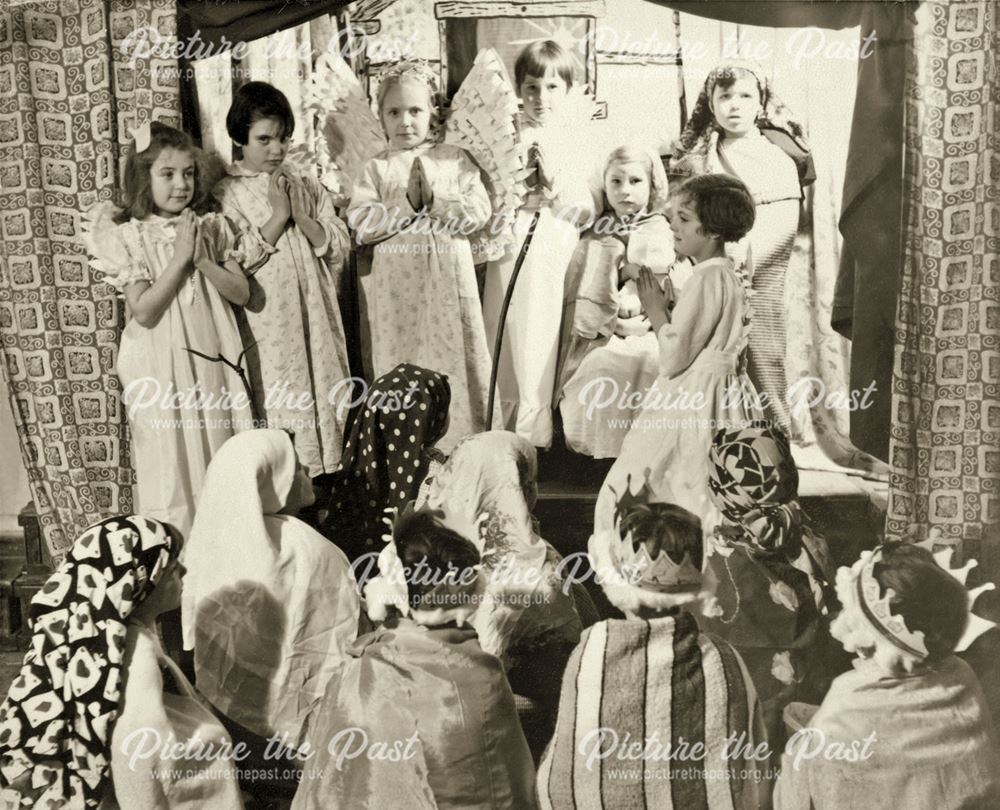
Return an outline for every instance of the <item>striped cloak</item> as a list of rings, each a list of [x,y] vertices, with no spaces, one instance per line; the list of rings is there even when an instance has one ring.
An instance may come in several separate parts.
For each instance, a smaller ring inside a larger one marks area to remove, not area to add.
[[[649,620],[607,620],[587,628],[564,673],[555,735],[542,757],[537,785],[541,810],[589,810],[631,808],[665,810],[735,810],[770,808],[770,784],[766,756],[754,760],[751,755],[765,738],[755,691],[741,659],[729,645],[699,633],[694,618],[686,613]]]

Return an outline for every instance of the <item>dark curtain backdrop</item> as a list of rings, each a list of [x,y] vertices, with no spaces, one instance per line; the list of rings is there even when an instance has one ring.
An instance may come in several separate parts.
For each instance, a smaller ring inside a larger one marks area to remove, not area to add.
[[[349,0],[235,0],[207,2],[200,0],[177,0],[178,35],[182,43],[192,42],[191,52],[193,58],[201,58],[209,53],[197,54],[197,46],[200,41],[211,45],[211,55],[218,53],[220,43],[248,42],[309,21],[323,14],[333,14],[349,4]]]

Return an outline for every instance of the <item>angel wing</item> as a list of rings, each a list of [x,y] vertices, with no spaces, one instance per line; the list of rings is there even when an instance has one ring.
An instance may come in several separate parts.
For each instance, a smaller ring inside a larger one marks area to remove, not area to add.
[[[328,51],[317,61],[306,92],[306,109],[315,116],[315,142],[312,148],[303,144],[291,148],[285,157],[294,167],[312,173],[319,167],[318,179],[333,195],[337,205],[342,206],[348,203],[354,183],[360,176],[367,161],[386,148],[387,144],[381,125],[372,111],[364,89],[352,70],[338,53]]]
[[[121,240],[112,235],[117,226],[112,218],[121,210],[110,201],[105,200],[94,205],[81,216],[80,233],[89,258],[89,265],[101,274],[101,280],[114,284],[124,269],[132,262]]]
[[[483,173],[493,208],[492,221],[470,240],[477,258],[499,259],[514,240],[513,227],[515,212],[523,204],[527,190],[524,181],[527,174],[515,122],[518,109],[518,100],[502,60],[494,50],[486,48],[479,51],[468,74],[453,97],[444,137],[445,143],[461,147],[471,155]]]

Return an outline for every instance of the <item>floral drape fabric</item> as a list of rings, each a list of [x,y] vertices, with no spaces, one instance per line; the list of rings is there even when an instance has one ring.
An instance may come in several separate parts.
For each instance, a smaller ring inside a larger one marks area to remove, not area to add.
[[[175,36],[174,0],[67,0],[9,5],[0,12],[0,335],[4,354],[3,367],[33,498],[50,552],[61,555],[84,527],[104,517],[130,512],[134,479],[115,363],[125,306],[112,287],[98,281],[88,264],[80,234],[81,212],[113,195],[129,141],[128,130],[137,123],[154,117],[166,123],[180,123],[176,61],[144,55],[132,61],[134,32],[155,30],[163,41]]]

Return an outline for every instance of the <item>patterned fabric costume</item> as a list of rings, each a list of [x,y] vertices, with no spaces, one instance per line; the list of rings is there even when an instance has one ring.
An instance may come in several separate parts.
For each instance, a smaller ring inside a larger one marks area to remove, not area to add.
[[[492,209],[476,163],[459,147],[427,141],[414,149],[388,149],[371,160],[353,191],[347,217],[363,243],[375,245],[370,270],[360,275],[363,341],[368,369],[375,378],[385,374],[399,363],[412,363],[447,375],[452,389],[451,419],[441,447],[447,453],[461,437],[486,429],[490,356],[468,235],[483,227]],[[407,199],[407,186],[413,162],[420,158],[433,191],[433,204],[418,217]],[[402,228],[398,222],[405,218],[410,224]]]
[[[439,473],[434,476],[418,506],[441,511],[450,519],[472,527],[481,515],[486,515],[479,527],[479,536],[467,538],[479,547],[485,570],[485,599],[471,619],[483,649],[507,663],[509,653],[517,654],[517,648],[545,640],[544,646],[561,643],[574,644],[579,640],[581,625],[570,594],[563,589],[563,580],[556,572],[562,557],[537,534],[537,525],[530,511],[536,500],[537,463],[535,450],[528,440],[508,431],[493,431],[462,439]]]
[[[0,799],[18,795],[29,799],[36,810],[97,807],[108,775],[111,735],[117,717],[124,676],[122,666],[128,617],[153,590],[177,550],[172,535],[157,521],[135,516],[110,518],[87,529],[74,544],[61,565],[32,600],[29,614],[33,635],[23,666],[0,710]]]
[[[255,397],[269,427],[292,430],[297,454],[314,477],[334,470],[339,460],[347,409],[327,399],[351,377],[337,293],[337,282],[350,248],[347,230],[337,214],[331,195],[315,179],[303,175],[302,180],[314,211],[314,216],[326,235],[326,243],[315,249],[301,230],[291,221],[273,246],[267,245],[269,255],[250,278],[251,297],[243,312],[248,346],[247,363]],[[238,160],[213,190],[225,210],[244,231],[257,234],[273,213],[267,196],[271,174],[252,171]],[[305,409],[297,407],[304,394],[312,400]]]
[[[808,182],[808,150],[802,140],[802,127],[792,119],[790,112],[774,94],[759,67],[745,60],[725,61],[709,73],[688,124],[680,138],[679,149],[670,168],[671,176],[680,179],[699,174],[723,172],[741,178],[753,195],[756,206],[755,225],[745,241],[749,247],[748,267],[752,264],[753,318],[749,341],[749,376],[759,392],[768,394],[768,416],[787,432],[790,427],[785,366],[785,276],[798,224],[802,182]],[[763,110],[755,128],[740,138],[725,138],[709,104],[718,81],[738,78],[746,72],[756,78]]]
[[[385,530],[383,517],[387,508],[400,509],[416,497],[427,471],[433,446],[444,435],[448,422],[451,391],[447,376],[408,364],[401,364],[375,381],[367,393],[366,400],[352,422],[340,466],[332,477],[328,516],[323,531],[353,560],[365,553],[381,551]]]
[[[716,609],[701,619],[702,630],[732,644],[747,665],[757,688],[773,748],[779,748],[784,732],[780,717],[785,705],[797,697],[808,676],[819,675],[821,685],[812,684],[822,695],[830,679],[814,661],[826,635],[824,589],[830,588],[832,573],[825,541],[811,532],[796,500],[798,475],[785,434],[769,427],[754,426],[732,431],[721,430],[716,434],[709,455],[709,488],[726,521],[718,527],[705,565],[706,577],[716,598]]]

